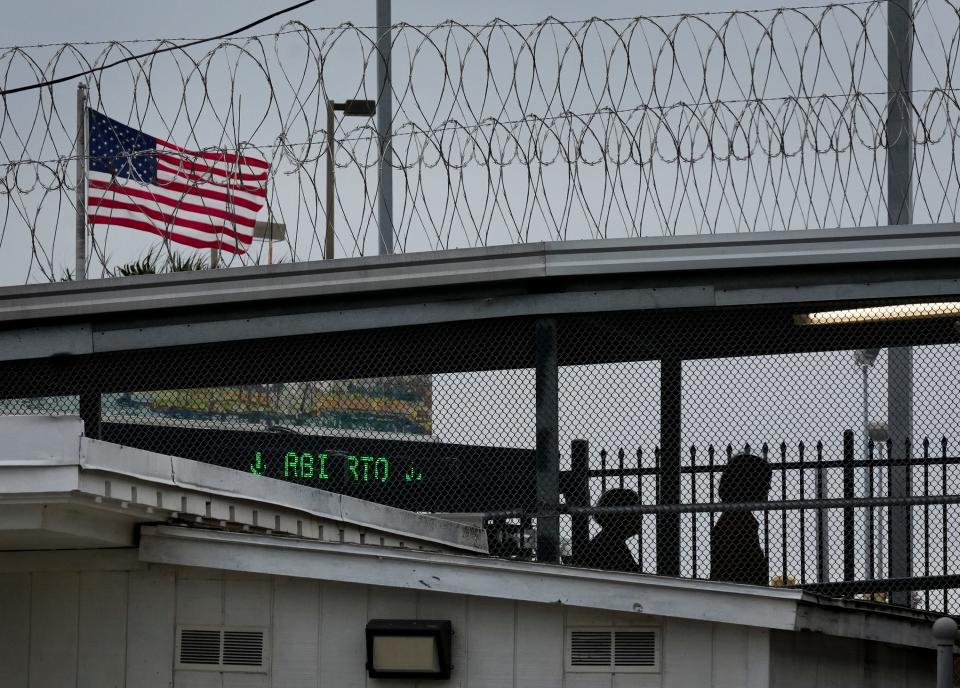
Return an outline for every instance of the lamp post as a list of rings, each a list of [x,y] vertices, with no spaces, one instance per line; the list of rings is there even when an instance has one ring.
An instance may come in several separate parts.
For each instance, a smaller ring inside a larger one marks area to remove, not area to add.
[[[327,132],[326,173],[326,225],[324,258],[329,259],[334,258],[334,210],[335,184],[335,162],[334,153],[335,141],[334,137],[335,121],[335,111],[341,111],[346,116],[353,116],[372,117],[376,112],[376,103],[372,100],[349,100],[338,102],[327,100]]]
[[[257,221],[254,226],[253,235],[253,239],[259,239],[268,243],[268,264],[272,265],[273,259],[273,243],[276,241],[282,241],[286,239],[286,225],[283,223],[277,223],[270,220],[266,222]]]

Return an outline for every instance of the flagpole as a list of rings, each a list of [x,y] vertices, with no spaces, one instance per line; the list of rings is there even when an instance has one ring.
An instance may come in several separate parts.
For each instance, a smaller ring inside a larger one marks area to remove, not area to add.
[[[76,153],[76,174],[77,178],[76,195],[76,237],[75,260],[75,280],[86,280],[86,213],[87,131],[87,87],[85,83],[80,82],[77,89],[77,130]]]

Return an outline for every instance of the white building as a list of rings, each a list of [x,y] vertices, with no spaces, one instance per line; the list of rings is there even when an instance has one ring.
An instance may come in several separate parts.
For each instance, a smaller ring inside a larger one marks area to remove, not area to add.
[[[930,615],[877,605],[820,598],[793,590],[596,571],[486,558],[483,530],[230,470],[86,439],[76,418],[0,417],[0,684],[3,688],[249,686],[282,688],[439,685],[472,687],[765,686],[932,686],[934,658]],[[449,681],[368,678],[365,628],[371,619],[451,621],[453,633]]]

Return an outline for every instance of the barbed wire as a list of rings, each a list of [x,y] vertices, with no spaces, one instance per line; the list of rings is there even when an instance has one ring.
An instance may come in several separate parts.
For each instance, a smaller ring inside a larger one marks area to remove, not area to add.
[[[698,16],[729,15],[732,10],[724,9],[709,11],[672,13],[655,15],[644,15],[649,19],[667,19],[694,15]],[[163,41],[192,41],[206,38],[201,36],[182,36],[176,37],[135,38],[122,39],[123,44],[133,44]],[[345,22],[335,25],[326,25],[309,27],[310,31],[327,31],[345,26],[366,30],[375,30],[379,28],[375,25],[356,24],[352,22]],[[275,37],[287,33],[297,32],[302,29],[287,29],[265,33],[238,35],[238,39]],[[13,46],[0,46],[0,50],[15,48],[30,48],[61,47],[64,42],[48,42]],[[568,24],[577,24],[595,20],[597,16],[575,19],[564,19],[550,15],[547,19],[554,20]],[[492,22],[506,22],[515,27],[525,27],[539,25],[545,20],[525,22],[510,22],[497,16]],[[828,8],[836,3],[821,3],[796,6],[789,8],[795,10],[810,10]],[[406,22],[398,22],[394,27],[406,27],[422,29],[429,28],[437,28],[441,24],[421,24]],[[761,8],[741,9],[735,11],[756,14],[778,12],[785,8]],[[118,41],[114,40],[71,41],[70,45],[108,45]],[[460,22],[461,26],[473,28],[488,26],[491,22],[479,23]],[[859,0],[845,4],[849,6],[870,4],[874,0]],[[635,18],[632,16],[606,18],[606,21],[625,21]]]
[[[869,0],[846,4],[763,10],[525,23],[394,25],[392,35],[393,151],[396,249],[410,251],[547,240],[859,226],[886,224],[887,78],[887,2]],[[270,34],[232,38],[207,47],[180,47],[177,39],[74,43],[0,49],[1,90],[88,70],[91,106],[115,119],[186,148],[243,152],[269,160],[268,213],[288,228],[284,260],[324,258],[326,100],[377,99],[375,29],[348,24],[317,29],[292,21]],[[71,264],[76,156],[75,93],[69,84],[3,98],[0,125],[1,254],[23,273],[9,281],[54,280]],[[952,77],[960,48],[960,8],[955,0],[917,2],[913,63],[912,129],[892,136],[910,136],[914,150],[915,221],[955,221],[960,187],[955,144],[960,107]],[[372,119],[340,118],[331,136],[335,144],[337,256],[376,252],[378,136]],[[118,263],[140,254],[152,239],[131,231],[95,229],[92,274],[109,275]],[[153,49],[113,70],[97,71],[105,65],[132,57],[146,41]],[[266,251],[258,247],[232,264],[264,262]]]

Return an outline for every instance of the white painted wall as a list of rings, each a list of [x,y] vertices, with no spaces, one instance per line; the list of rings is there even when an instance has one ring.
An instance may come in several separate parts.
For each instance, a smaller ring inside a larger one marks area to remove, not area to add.
[[[771,635],[771,688],[927,688],[935,685],[935,651],[893,646],[850,639],[830,637],[815,633],[789,633],[773,631]]]
[[[138,688],[203,687],[347,688],[383,685],[412,688],[414,682],[369,680],[365,673],[364,627],[369,618],[451,618],[455,630],[451,687],[582,688],[632,686],[767,686],[769,637],[766,630],[492,599],[430,592],[274,577],[238,575],[203,569],[144,566],[128,554],[102,551],[78,555],[0,553],[0,684],[5,688],[122,687]],[[659,625],[663,635],[662,674],[563,674],[564,626],[611,626],[631,624]],[[174,670],[175,629],[180,624],[264,626],[270,630],[271,672],[267,675]]]
[[[0,553],[0,685],[4,688],[268,688],[350,688],[382,686],[413,688],[414,682],[373,680],[366,678],[364,628],[368,618],[451,618],[454,627],[453,678],[448,683],[422,682],[423,686],[539,688],[700,687],[759,688],[769,686],[771,676],[805,675],[792,670],[771,672],[771,633],[761,629],[440,593],[276,577],[244,575],[201,569],[148,566],[138,562],[133,551]],[[659,625],[663,637],[661,674],[564,674],[564,630],[566,626],[615,625]],[[269,629],[270,674],[179,671],[174,668],[175,628],[182,624],[244,626],[263,626]],[[863,659],[855,654],[832,657],[838,677],[861,670],[847,665]],[[777,661],[789,666],[790,644],[779,640]],[[777,686],[802,685],[780,681]]]

